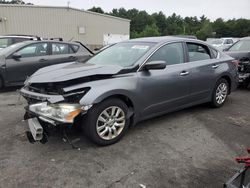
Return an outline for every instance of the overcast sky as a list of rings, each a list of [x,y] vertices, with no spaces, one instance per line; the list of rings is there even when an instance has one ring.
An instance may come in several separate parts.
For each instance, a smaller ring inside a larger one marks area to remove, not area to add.
[[[196,16],[200,17],[203,14],[212,20],[221,17],[224,19],[241,18],[245,18],[250,19],[250,0],[69,0],[71,7],[82,9],[88,9],[94,6],[101,7],[104,11],[109,12],[114,8],[118,8],[123,7],[127,9],[135,8],[141,10],[145,10],[150,13],[162,11],[168,16],[174,13],[176,13],[184,17],[187,16]],[[66,6],[68,0],[23,0],[26,2],[30,2],[36,5],[45,5],[62,6]]]

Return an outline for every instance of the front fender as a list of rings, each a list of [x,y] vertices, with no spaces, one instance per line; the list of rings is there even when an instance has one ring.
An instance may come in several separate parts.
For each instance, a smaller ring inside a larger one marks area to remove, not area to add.
[[[90,89],[82,98],[79,102],[82,105],[92,105],[100,102],[109,97],[116,95],[121,95],[126,97],[130,99],[133,104],[135,104],[137,100],[136,89],[137,91],[137,77],[133,75],[128,75],[130,76],[123,76],[114,78],[95,81],[88,84],[88,87],[90,87]]]

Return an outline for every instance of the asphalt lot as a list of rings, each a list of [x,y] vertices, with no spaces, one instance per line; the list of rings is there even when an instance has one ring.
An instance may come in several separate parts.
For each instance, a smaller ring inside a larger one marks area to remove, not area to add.
[[[223,108],[217,109],[210,108],[206,105],[201,105],[143,122],[131,128],[120,142],[114,145],[106,147],[97,147],[89,142],[78,132],[73,132],[69,135],[71,139],[76,141],[75,145],[79,146],[81,150],[74,150],[59,137],[51,138],[47,144],[43,145],[39,143],[31,144],[27,141],[24,133],[27,128],[27,123],[22,121],[24,110],[25,100],[19,99],[16,88],[12,88],[0,93],[0,187],[17,187],[21,188],[36,187],[70,187],[113,188],[118,187],[141,188],[144,184],[147,188],[182,187],[222,187],[222,184],[232,176],[240,166],[233,161],[234,157],[245,154],[245,150],[250,144],[250,90],[238,90],[231,95]]]

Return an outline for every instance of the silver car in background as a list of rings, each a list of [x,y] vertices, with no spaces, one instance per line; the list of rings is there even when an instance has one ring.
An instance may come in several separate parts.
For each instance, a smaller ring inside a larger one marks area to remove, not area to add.
[[[207,41],[209,44],[218,49],[222,51],[228,48],[236,42],[236,41],[238,41],[233,38],[213,38],[215,39],[207,40]]]
[[[204,103],[209,103],[214,107],[221,107],[225,102],[229,94],[236,89],[238,77],[237,68],[232,58],[201,41],[194,39],[171,37],[155,37],[151,38],[141,38],[118,43],[102,51],[90,59],[85,63],[80,63],[74,62],[47,67],[39,70],[30,77],[26,82],[25,86],[21,90],[21,94],[27,101],[26,113],[25,117],[28,121],[33,141],[43,141],[48,139],[48,129],[58,127],[62,129],[75,125],[82,127],[83,131],[91,141],[99,145],[107,145],[115,143],[123,136],[130,125],[134,125],[140,121],[199,104]]]

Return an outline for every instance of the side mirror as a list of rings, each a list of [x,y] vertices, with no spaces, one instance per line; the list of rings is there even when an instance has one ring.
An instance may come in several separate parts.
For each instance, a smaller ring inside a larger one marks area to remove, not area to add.
[[[13,59],[17,60],[21,58],[22,57],[21,54],[17,53],[14,53],[12,56]]]
[[[152,62],[147,62],[144,67],[146,70],[154,70],[165,69],[167,64],[165,61],[150,61]]]

